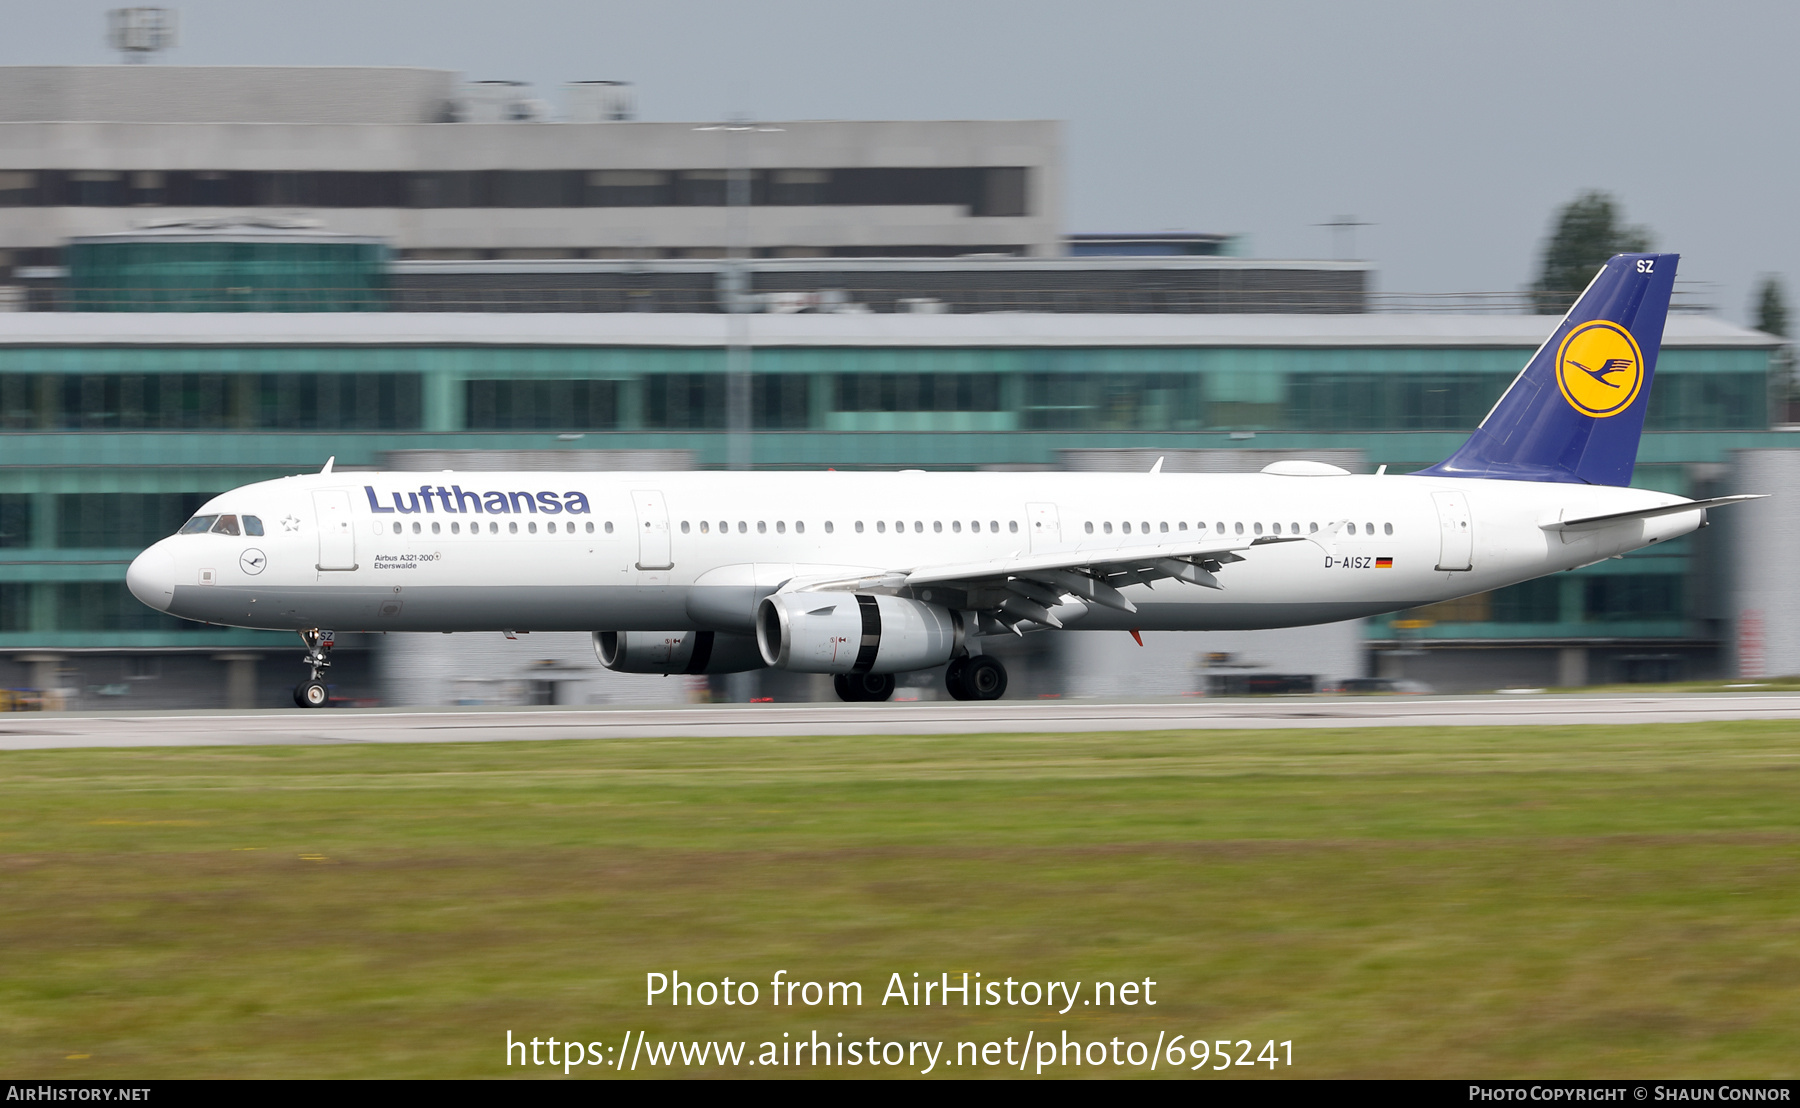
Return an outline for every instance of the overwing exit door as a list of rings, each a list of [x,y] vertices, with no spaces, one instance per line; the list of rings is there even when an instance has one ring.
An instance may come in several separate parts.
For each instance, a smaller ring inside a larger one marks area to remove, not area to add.
[[[1061,544],[1060,526],[1057,507],[1054,503],[1042,502],[1027,503],[1027,525],[1029,533],[1030,549],[1034,552],[1042,552],[1053,549]]]
[[[1436,570],[1464,571],[1472,569],[1472,528],[1471,515],[1465,495],[1461,492],[1446,491],[1432,493],[1440,524],[1440,558]]]
[[[320,490],[312,493],[318,526],[318,560],[316,568],[321,571],[345,571],[358,569],[350,496],[346,490]]]
[[[668,515],[663,493],[653,490],[639,490],[632,493],[636,516],[639,550],[636,566],[639,570],[665,570],[672,567],[671,541]]]

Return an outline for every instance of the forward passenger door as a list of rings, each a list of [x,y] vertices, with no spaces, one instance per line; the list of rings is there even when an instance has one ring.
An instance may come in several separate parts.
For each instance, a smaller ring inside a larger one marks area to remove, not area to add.
[[[318,490],[312,494],[318,528],[318,560],[315,568],[321,571],[350,571],[358,569],[350,496],[347,490]]]

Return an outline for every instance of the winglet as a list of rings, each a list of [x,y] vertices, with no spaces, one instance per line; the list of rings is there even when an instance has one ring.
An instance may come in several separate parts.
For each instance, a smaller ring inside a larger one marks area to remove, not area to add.
[[[320,471],[321,474],[328,474],[332,472],[335,461],[335,456],[330,456]]]

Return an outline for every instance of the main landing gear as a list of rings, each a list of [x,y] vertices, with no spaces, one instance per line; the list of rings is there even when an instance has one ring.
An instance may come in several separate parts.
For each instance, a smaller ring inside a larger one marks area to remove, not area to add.
[[[329,630],[309,629],[298,632],[308,650],[302,661],[309,667],[309,678],[294,688],[294,699],[296,706],[304,708],[322,708],[328,705],[330,698],[328,686],[322,680],[323,672],[331,666],[329,655],[334,643],[334,632]]]
[[[1002,699],[1009,680],[1003,664],[991,655],[958,657],[949,663],[945,676],[946,686],[952,698],[963,701],[976,700],[988,701]],[[877,702],[889,700],[895,691],[896,681],[892,674],[835,675],[833,685],[839,699],[846,702]]]
[[[958,657],[949,663],[945,676],[946,687],[953,699],[960,700],[998,700],[1004,695],[1008,682],[1006,670],[999,660],[989,655]]]
[[[853,674],[833,676],[833,686],[840,700],[846,702],[880,702],[889,700],[896,688],[896,680],[893,674]]]

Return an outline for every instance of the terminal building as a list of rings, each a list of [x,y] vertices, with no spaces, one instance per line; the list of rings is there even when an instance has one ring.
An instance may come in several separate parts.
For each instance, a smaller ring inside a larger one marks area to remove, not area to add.
[[[1016,468],[1246,470],[1289,456],[1399,474],[1439,461],[1464,439],[1556,322],[1538,314],[1398,312],[1369,292],[1369,265],[1233,257],[1230,235],[1064,235],[1060,215],[1060,137],[1055,123],[782,123],[752,133],[634,122],[618,87],[579,90],[562,121],[512,87],[470,88],[443,71],[80,67],[0,70],[0,288],[0,391],[0,684],[78,707],[284,705],[300,671],[294,638],[178,622],[137,604],[122,584],[128,561],[219,490],[318,467],[419,469],[723,467],[735,454],[726,373],[733,343],[748,348],[750,461],[758,467]],[[1552,578],[1374,621],[1268,634],[1147,636],[1145,649],[1080,632],[1028,636],[1005,647],[1017,695],[1169,695],[1248,686],[1254,673],[1413,680],[1445,691],[1789,672],[1784,608],[1754,599],[1780,579],[1784,508],[1764,501],[1691,538]],[[1768,396],[1776,338],[1680,310],[1670,316],[1635,483],[1683,495],[1775,491],[1796,436],[1772,427]],[[627,678],[600,671],[584,641],[348,636],[333,674],[345,700],[388,703],[599,702],[691,696],[680,678]],[[760,695],[815,696],[813,684],[768,674]],[[736,208],[726,203],[733,174],[749,188]]]
[[[493,468],[462,452],[523,452],[528,464],[610,469],[622,452],[650,451],[663,464],[721,467],[730,455],[726,365],[732,318],[716,314],[52,313],[0,315],[0,411],[8,452],[0,477],[0,651],[27,665],[76,667],[81,675],[53,687],[111,689],[144,698],[149,674],[283,662],[289,637],[184,624],[141,607],[123,588],[124,569],[138,548],[171,531],[209,495],[242,483],[321,467]],[[750,315],[752,463],[760,467],[1137,467],[1167,454],[1177,468],[1256,468],[1274,456],[1318,457],[1398,474],[1434,463],[1454,450],[1554,324],[1546,316],[1141,314]],[[1709,547],[1711,531],[1577,572],[1354,627],[1353,658],[1321,676],[1401,675],[1444,689],[1670,679],[1728,672],[1733,630],[1724,556]],[[1673,314],[1669,321],[1635,483],[1688,496],[1733,490],[1734,452],[1788,446],[1793,435],[1768,429],[1766,392],[1773,338],[1702,316]],[[383,697],[373,665],[361,670],[350,641],[339,682],[369,698]],[[256,670],[256,702],[279,704],[293,678],[286,664]],[[1035,659],[1030,686],[1054,693],[1065,680],[1053,653]],[[20,670],[9,679],[48,688],[47,680]]]

